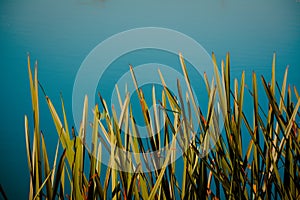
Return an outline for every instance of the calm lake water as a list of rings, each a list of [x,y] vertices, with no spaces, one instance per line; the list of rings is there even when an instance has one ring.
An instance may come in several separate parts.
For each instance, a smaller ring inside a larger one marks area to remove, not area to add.
[[[24,129],[24,114],[29,115],[30,124],[33,125],[27,67],[27,52],[29,52],[33,61],[37,59],[39,64],[39,79],[48,94],[60,112],[60,106],[59,93],[63,94],[70,124],[74,124],[72,114],[72,90],[77,71],[85,58],[94,47],[109,37],[120,32],[139,27],[160,27],[172,29],[183,33],[191,37],[201,44],[210,53],[214,51],[219,61],[225,57],[227,50],[231,53],[232,77],[240,77],[242,70],[246,71],[246,83],[251,86],[251,74],[253,70],[270,78],[270,69],[273,51],[277,52],[277,69],[276,74],[280,83],[286,66],[289,65],[289,83],[296,86],[300,91],[300,3],[295,0],[281,1],[236,1],[219,0],[211,2],[195,0],[185,1],[181,0],[149,1],[127,0],[97,0],[39,1],[29,0],[25,1],[3,0],[0,3],[0,28],[1,96],[0,100],[1,112],[0,119],[1,123],[0,130],[0,182],[11,199],[21,199],[27,195],[29,184],[29,178],[25,148]],[[41,128],[44,133],[49,151],[49,155],[54,155],[57,136],[51,117],[43,97],[40,92],[40,104]],[[158,62],[172,62],[173,58],[161,56],[157,52],[148,51],[147,53],[139,52],[121,58],[113,64],[117,66],[142,64],[144,58],[154,63],[157,55]],[[107,71],[105,81],[109,83],[103,90],[104,95],[111,92],[118,70]],[[251,102],[246,102],[245,109],[251,107]]]

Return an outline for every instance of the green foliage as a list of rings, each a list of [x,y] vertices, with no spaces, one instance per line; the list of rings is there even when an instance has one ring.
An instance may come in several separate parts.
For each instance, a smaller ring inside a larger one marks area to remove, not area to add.
[[[299,182],[300,165],[299,161],[300,151],[300,129],[296,119],[300,103],[300,97],[295,87],[293,96],[291,87],[287,85],[288,68],[284,76],[281,88],[275,80],[275,53],[273,58],[271,83],[267,84],[265,79],[261,76],[261,83],[268,100],[268,108],[264,110],[259,103],[258,88],[256,73],[252,74],[252,90],[248,90],[253,99],[253,126],[249,121],[243,110],[245,91],[245,73],[243,72],[239,83],[235,78],[233,90],[231,89],[230,64],[228,53],[225,62],[221,61],[221,75],[219,72],[215,56],[212,54],[216,80],[208,80],[204,73],[209,105],[197,105],[193,93],[184,60],[181,54],[179,56],[188,91],[181,91],[181,83],[177,81],[179,97],[175,97],[169,90],[160,71],[159,72],[163,87],[160,104],[163,109],[164,125],[160,127],[158,111],[155,106],[158,101],[154,86],[152,92],[152,100],[155,116],[151,117],[143,92],[139,87],[132,66],[130,70],[140,103],[150,142],[149,151],[158,152],[158,159],[145,157],[146,149],[145,144],[139,139],[139,133],[132,110],[128,92],[123,100],[117,88],[120,110],[119,116],[114,107],[108,108],[104,99],[99,95],[101,106],[96,105],[93,109],[95,119],[91,122],[92,132],[92,148],[88,149],[84,144],[86,140],[88,101],[85,96],[81,125],[78,133],[69,132],[67,119],[62,97],[62,118],[60,118],[50,99],[45,96],[59,139],[53,165],[49,163],[46,145],[43,135],[39,128],[39,110],[37,64],[32,77],[30,60],[28,56],[28,68],[33,114],[33,121],[34,125],[33,134],[30,134],[27,115],[25,118],[25,128],[26,148],[30,178],[28,199],[109,199],[224,199],[268,199],[272,198],[289,199],[299,199],[300,195]],[[176,139],[183,152],[182,159],[183,165],[182,174],[176,174],[176,164],[173,160]],[[102,168],[101,163],[103,148],[110,152],[110,167]],[[148,167],[153,166],[156,171],[150,172],[142,172],[141,167],[142,159]],[[159,157],[160,147],[164,144],[170,144],[165,146],[167,153],[163,159]],[[118,149],[142,153],[122,156]],[[224,120],[224,134],[219,126],[218,119],[222,116]],[[251,138],[250,141],[241,140],[243,136],[249,134]],[[220,109],[216,108],[214,103],[218,95]],[[194,124],[191,113],[195,113],[197,124]],[[118,166],[126,167],[127,171],[118,171]],[[203,116],[201,108],[206,108],[208,114]],[[62,155],[58,155],[59,145],[63,150]],[[243,147],[248,144],[247,152],[243,152]],[[216,143],[214,147],[210,146],[212,141]],[[194,129],[199,126],[199,130]]]

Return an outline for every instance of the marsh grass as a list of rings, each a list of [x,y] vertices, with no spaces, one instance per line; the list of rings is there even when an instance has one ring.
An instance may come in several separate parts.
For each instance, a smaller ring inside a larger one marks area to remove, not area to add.
[[[230,78],[230,59],[228,53],[225,60],[221,62],[221,75],[219,72],[215,56],[212,55],[216,80],[208,80],[204,74],[204,80],[207,91],[208,105],[197,105],[190,83],[184,60],[180,53],[179,57],[186,83],[177,82],[179,96],[175,97],[169,90],[164,80],[164,75],[158,71],[164,88],[160,97],[157,97],[153,87],[152,100],[154,111],[154,117],[150,116],[147,103],[135,77],[133,67],[129,67],[140,103],[149,138],[147,151],[145,144],[139,138],[139,131],[136,125],[132,110],[129,94],[122,98],[118,91],[119,105],[122,111],[118,114],[114,107],[109,108],[103,98],[99,95],[100,104],[93,107],[94,117],[93,121],[89,123],[87,118],[88,106],[88,100],[85,96],[81,125],[79,131],[75,133],[74,128],[70,132],[62,97],[62,113],[58,114],[49,97],[43,92],[55,125],[59,141],[57,145],[53,163],[49,163],[45,140],[39,126],[39,102],[38,95],[39,89],[37,66],[31,71],[30,59],[28,56],[28,70],[33,112],[33,130],[29,130],[29,120],[25,115],[25,128],[26,148],[30,178],[29,183],[29,199],[180,199],[299,199],[300,195],[299,175],[300,169],[299,156],[300,133],[299,122],[295,122],[299,114],[300,98],[296,88],[287,84],[288,69],[286,69],[281,87],[275,80],[275,53],[273,59],[271,80],[269,84],[262,76],[259,82],[254,72],[252,76],[252,90],[245,86],[245,73],[242,73],[240,81]],[[184,150],[181,160],[183,164],[182,174],[176,174],[176,162],[171,162],[174,156],[174,141],[178,141],[180,148]],[[253,106],[253,118],[245,114],[243,109],[245,92],[249,92],[252,98]],[[168,151],[163,159],[151,158],[143,156],[148,151],[158,151],[165,143]],[[259,103],[258,87],[263,87],[268,100],[268,108],[263,108]],[[103,148],[110,152],[110,161],[111,167],[103,167],[101,163]],[[89,124],[92,128],[92,144],[89,150],[85,145],[86,131]],[[159,124],[158,112],[155,108],[156,102],[160,102],[163,111],[164,125]],[[140,153],[132,157],[120,156],[116,148]],[[154,168],[154,172],[142,172],[141,161]],[[224,121],[224,131],[219,125],[220,116]],[[116,170],[119,166],[126,167],[128,172]],[[186,84],[188,91],[181,91],[181,84]],[[251,137],[250,141],[242,140],[243,134]],[[217,95],[219,99],[219,109],[215,105]],[[196,117],[197,124],[193,124],[192,116]],[[229,87],[234,80],[234,88]],[[247,146],[247,150],[243,151],[243,146]],[[213,148],[211,141],[216,144]],[[59,148],[64,149],[60,154]],[[104,137],[100,137],[100,131]],[[163,131],[161,135],[159,130]]]

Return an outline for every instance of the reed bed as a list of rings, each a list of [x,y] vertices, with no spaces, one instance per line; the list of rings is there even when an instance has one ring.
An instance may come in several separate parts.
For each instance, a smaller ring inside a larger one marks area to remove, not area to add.
[[[99,104],[93,108],[94,118],[90,123],[87,118],[88,106],[88,100],[85,96],[81,125],[78,133],[68,125],[63,99],[61,98],[62,113],[58,113],[48,96],[43,92],[55,125],[59,141],[57,145],[53,163],[49,163],[46,142],[39,126],[39,87],[37,65],[32,73],[29,56],[28,60],[28,70],[33,112],[32,118],[25,117],[25,134],[29,173],[30,173],[28,199],[35,199],[300,199],[300,145],[299,111],[300,99],[297,89],[287,84],[288,69],[286,69],[281,86],[275,79],[275,53],[273,58],[271,79],[269,83],[262,75],[258,81],[257,76],[253,71],[251,89],[245,86],[245,73],[243,72],[239,81],[230,77],[230,59],[228,53],[220,68],[220,75],[215,57],[212,53],[215,75],[215,80],[208,80],[204,74],[204,80],[207,91],[208,105],[196,105],[186,66],[182,54],[179,58],[186,83],[177,82],[179,96],[175,97],[166,85],[163,74],[159,72],[163,87],[162,95],[158,97],[153,87],[152,99],[146,100],[134,74],[134,67],[129,67],[140,103],[140,107],[147,127],[148,143],[141,141],[133,113],[129,94],[123,97],[119,96],[119,105],[122,111],[118,114],[114,107],[108,107],[105,100],[99,94]],[[175,142],[182,151],[180,174],[176,172],[177,162],[173,162]],[[244,114],[244,95],[248,92],[251,97],[253,114]],[[262,107],[258,93],[258,87],[262,87],[267,98],[268,107]],[[104,148],[110,153],[110,166],[106,167],[101,164]],[[159,122],[159,116],[155,106],[159,101],[164,120],[163,126]],[[92,134],[91,149],[84,146],[86,134]],[[148,151],[157,152],[157,157],[150,158],[143,156]],[[121,154],[119,150],[138,152],[135,156]],[[153,171],[143,172],[141,162],[149,167],[154,167]],[[154,106],[154,116],[149,115],[150,100]],[[165,146],[167,151],[163,156],[159,155],[161,146]],[[188,91],[181,91],[181,84],[186,84]],[[224,128],[220,127],[219,118],[223,118]],[[86,133],[87,126],[91,126],[92,133]],[[33,130],[29,130],[29,123],[33,123]],[[250,136],[248,141],[242,138],[246,135]],[[120,166],[126,170],[117,170]],[[218,97],[219,104],[214,103]],[[247,151],[242,150],[246,145]]]

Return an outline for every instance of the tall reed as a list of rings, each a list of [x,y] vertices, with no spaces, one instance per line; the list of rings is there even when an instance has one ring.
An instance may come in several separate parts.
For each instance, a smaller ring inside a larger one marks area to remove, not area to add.
[[[88,97],[84,99],[82,122],[77,134],[74,129],[70,131],[62,98],[61,97],[62,113],[58,114],[49,97],[45,96],[59,138],[53,163],[49,163],[48,155],[45,141],[39,125],[39,86],[37,68],[37,63],[31,72],[30,58],[28,56],[28,70],[33,112],[33,130],[29,130],[29,120],[25,115],[25,130],[26,148],[30,178],[28,199],[185,199],[293,199],[300,199],[300,181],[299,177],[300,167],[300,142],[299,111],[300,99],[297,89],[287,85],[288,68],[286,70],[281,87],[275,79],[275,53],[273,58],[271,79],[269,84],[262,75],[261,81],[257,81],[256,73],[252,74],[252,90],[245,86],[245,73],[243,72],[240,81],[230,78],[230,59],[227,53],[225,61],[221,61],[221,75],[219,72],[215,56],[212,55],[216,80],[210,80],[204,75],[204,80],[207,89],[208,105],[197,105],[183,57],[180,53],[179,57],[186,83],[177,82],[178,90],[178,97],[174,96],[165,83],[163,74],[158,71],[164,88],[160,97],[156,96],[155,87],[152,91],[152,101],[155,116],[151,117],[148,103],[151,99],[145,99],[143,92],[138,86],[133,67],[130,68],[149,137],[147,144],[139,138],[139,130],[136,125],[129,94],[122,98],[118,92],[119,104],[121,112],[117,113],[115,107],[109,108],[103,98],[99,94],[99,104],[93,108],[94,116],[93,121],[89,123],[87,118],[88,106]],[[173,162],[176,141],[183,153],[180,160],[183,164],[182,174],[176,173],[176,162]],[[244,112],[244,98],[246,91],[251,94],[253,106],[253,118]],[[268,101],[268,108],[263,108],[259,101],[258,87],[263,87]],[[92,148],[88,149],[84,144],[88,125],[92,126]],[[104,167],[101,163],[104,149],[110,153],[110,166]],[[158,101],[162,109],[164,121],[163,126],[159,122],[159,114],[155,107]],[[147,167],[154,166],[154,172],[144,172],[141,165],[143,161]],[[121,155],[118,149],[141,153],[132,155]],[[157,152],[157,156],[149,157],[144,156],[148,151]],[[167,151],[164,156],[160,155],[160,148],[164,144]],[[220,116],[224,121],[223,131],[219,124]],[[219,97],[219,109],[215,105],[216,97]],[[247,141],[243,139],[244,135],[250,135],[251,139]],[[187,92],[181,89],[182,84],[187,86]],[[119,166],[126,167],[125,171],[117,170]],[[243,146],[247,146],[247,150],[243,152]],[[234,87],[230,88],[232,80]],[[206,117],[202,112],[207,111]],[[63,149],[61,154],[59,148]]]

